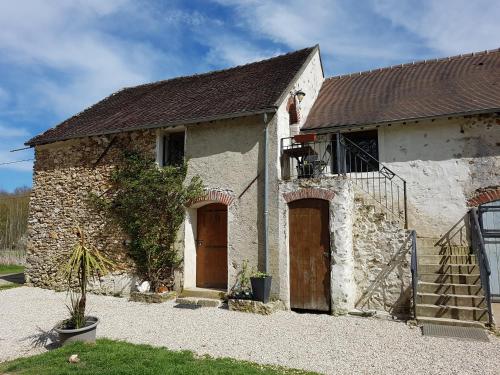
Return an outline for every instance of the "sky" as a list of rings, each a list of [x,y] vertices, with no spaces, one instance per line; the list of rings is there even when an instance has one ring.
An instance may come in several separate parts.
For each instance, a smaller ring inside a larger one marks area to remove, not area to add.
[[[326,76],[338,75],[419,60],[500,48],[500,0],[289,0],[163,0],[140,1],[136,0],[18,0],[0,2],[0,164],[33,158],[33,150],[9,151],[24,147],[24,142],[33,136],[55,125],[121,88],[182,75],[189,75],[238,65],[319,44]],[[0,165],[0,190],[13,191],[16,187],[32,185],[32,161]]]

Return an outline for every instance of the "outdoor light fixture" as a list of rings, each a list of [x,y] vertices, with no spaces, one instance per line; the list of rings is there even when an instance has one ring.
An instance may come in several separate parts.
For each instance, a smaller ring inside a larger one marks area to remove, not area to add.
[[[300,104],[301,101],[302,102],[303,99],[306,94],[301,90],[299,90],[295,92],[295,96],[296,96]]]

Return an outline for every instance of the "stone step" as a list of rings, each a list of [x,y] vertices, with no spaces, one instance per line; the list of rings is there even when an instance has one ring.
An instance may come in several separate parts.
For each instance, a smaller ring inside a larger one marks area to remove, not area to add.
[[[430,317],[452,319],[462,320],[469,321],[475,321],[488,322],[488,313],[486,309],[474,307],[437,305],[429,304],[416,304],[417,315],[417,319],[424,317]]]
[[[452,319],[441,318],[429,317],[418,317],[417,320],[419,324],[433,324],[442,325],[467,327],[476,328],[486,328],[484,324],[480,322],[476,321],[472,321]]]
[[[434,247],[435,246],[439,243],[440,239],[438,238],[437,238],[418,237],[417,238],[417,246],[420,247],[426,246],[430,247]]]
[[[424,282],[420,281],[417,286],[417,292],[420,293],[451,294],[466,295],[483,296],[484,294],[481,285],[477,284],[476,285],[472,284],[468,285],[468,284],[439,283],[428,282]]]
[[[475,307],[486,308],[486,301],[484,296],[463,295],[457,294],[446,294],[424,293],[417,293],[417,304],[434,305],[458,306]]]
[[[423,255],[419,254],[417,249],[418,263],[419,265],[430,264],[477,264],[477,259],[475,255]]]
[[[226,299],[227,297],[227,292],[226,292],[222,290],[213,289],[195,288],[184,288],[179,296],[180,297],[195,297],[213,299]]]
[[[419,281],[444,284],[446,283],[457,284],[463,284],[480,285],[480,275],[455,274],[444,274],[428,273],[424,273],[419,271],[418,275],[419,277]]]
[[[479,275],[479,269],[478,265],[462,264],[424,264],[418,266],[418,272],[423,274],[427,273],[446,274],[458,274],[475,275]]]
[[[428,246],[418,247],[417,245],[417,256],[424,255],[470,255],[472,250],[467,246],[451,246],[444,247],[434,246]]]
[[[175,302],[180,305],[194,305],[204,307],[220,307],[222,304],[222,300],[220,299],[201,298],[197,297],[178,297]]]

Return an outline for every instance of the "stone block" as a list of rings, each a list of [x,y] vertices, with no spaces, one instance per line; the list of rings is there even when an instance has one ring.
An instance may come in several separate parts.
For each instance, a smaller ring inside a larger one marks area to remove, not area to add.
[[[221,305],[222,301],[219,299],[200,298],[196,297],[180,297],[176,299],[176,303],[180,304],[181,305],[195,305],[203,307],[218,307]]]
[[[211,299],[199,298],[197,302],[197,304],[203,307],[219,307],[221,304],[221,300],[215,299]]]
[[[129,301],[137,302],[150,303],[161,303],[172,299],[176,297],[176,292],[153,293],[130,292],[130,296]]]
[[[228,302],[229,310],[260,314],[263,315],[269,315],[277,311],[281,310],[285,310],[285,306],[282,301],[278,300],[265,303],[258,301],[247,300],[235,299],[229,299]]]
[[[197,298],[189,297],[179,297],[181,298],[177,298],[175,302],[178,304],[185,305],[197,305]]]

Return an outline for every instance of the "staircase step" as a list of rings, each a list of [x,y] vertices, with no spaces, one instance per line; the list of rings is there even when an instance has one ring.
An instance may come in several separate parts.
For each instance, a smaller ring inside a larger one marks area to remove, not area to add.
[[[480,275],[455,274],[449,274],[427,273],[421,273],[419,269],[419,281],[446,284],[444,283],[459,284],[465,284],[480,285]]]
[[[439,243],[440,239],[438,238],[431,238],[421,237],[417,237],[417,245],[418,247],[422,247],[426,246],[429,247],[433,247],[437,245]]]
[[[467,284],[440,283],[426,282],[422,282],[420,281],[417,286],[418,293],[425,293],[446,294],[450,294],[482,296],[484,295],[481,285]]]
[[[420,319],[422,317],[430,317],[452,319],[471,321],[475,321],[488,322],[488,313],[486,309],[474,307],[456,306],[451,306],[427,304],[416,304],[417,315],[417,319]]]
[[[182,305],[194,305],[204,307],[220,307],[222,303],[222,300],[220,299],[201,298],[197,297],[180,297],[176,299],[176,303]]]
[[[443,318],[427,317],[420,317],[416,320],[421,324],[426,324],[424,323],[431,324],[446,325],[466,327],[479,328],[485,328],[485,325],[483,323],[476,321],[472,321],[452,319]]]
[[[426,246],[418,247],[417,245],[417,254],[420,255],[470,255],[472,250],[467,246],[448,246],[444,247],[438,246]]]
[[[477,265],[463,264],[423,264],[418,266],[418,272],[421,273],[451,274],[479,275],[479,268]]]
[[[417,293],[417,304],[436,305],[456,306],[475,307],[486,308],[486,302],[484,296],[477,296],[454,294],[446,294],[424,293]]]
[[[418,254],[418,261],[419,265],[430,264],[477,264],[477,259],[475,255],[424,255]]]
[[[179,296],[180,297],[195,297],[213,299],[225,299],[227,298],[227,294],[225,291],[221,290],[212,289],[196,288],[184,288]]]

